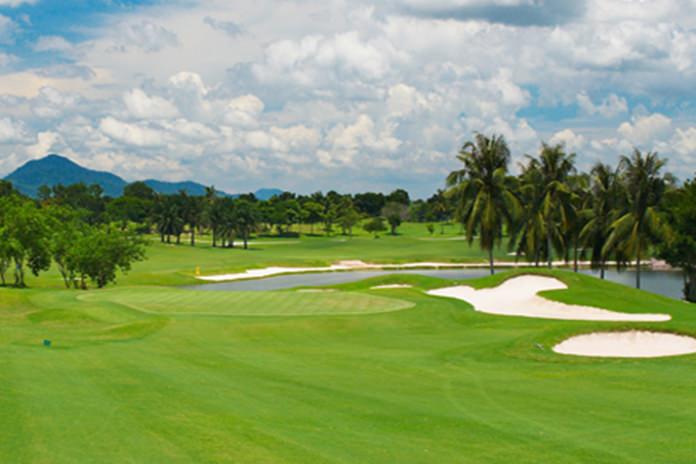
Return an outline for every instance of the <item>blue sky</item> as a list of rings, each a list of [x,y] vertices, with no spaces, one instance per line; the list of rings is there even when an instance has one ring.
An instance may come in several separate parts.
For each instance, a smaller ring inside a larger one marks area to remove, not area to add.
[[[555,0],[366,0],[141,1],[0,0],[0,175],[29,160],[56,151],[92,168],[112,170],[128,179],[155,177],[172,180],[193,179],[232,191],[253,190],[263,185],[305,192],[335,188],[342,191],[407,189],[422,197],[441,187],[448,171],[456,168],[456,149],[476,131],[504,134],[517,160],[536,151],[543,140],[563,144],[577,155],[582,168],[599,161],[612,163],[635,147],[657,151],[669,159],[669,169],[682,179],[692,176],[696,166],[696,117],[694,111],[696,64],[696,0]]]

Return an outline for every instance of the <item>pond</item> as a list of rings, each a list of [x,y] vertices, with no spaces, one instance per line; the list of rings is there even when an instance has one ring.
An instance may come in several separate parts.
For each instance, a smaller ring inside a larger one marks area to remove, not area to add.
[[[485,276],[489,274],[488,270],[484,268],[478,269],[424,270],[381,270],[338,272],[308,273],[289,275],[283,275],[259,279],[241,280],[232,282],[198,285],[187,288],[198,290],[215,291],[266,291],[288,289],[297,287],[324,286],[353,282],[379,276],[398,274],[415,274],[454,280],[466,280]],[[676,271],[661,271],[643,270],[642,275],[642,286],[644,290],[674,298],[682,299],[683,282],[681,273]],[[635,270],[618,271],[614,270],[606,270],[606,280],[634,287],[635,279]],[[598,272],[583,268],[582,273],[598,276]]]

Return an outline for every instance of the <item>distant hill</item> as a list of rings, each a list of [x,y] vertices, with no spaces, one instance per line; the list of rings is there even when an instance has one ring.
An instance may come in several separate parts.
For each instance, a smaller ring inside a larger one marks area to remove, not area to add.
[[[121,178],[111,173],[87,169],[60,155],[51,154],[41,159],[33,160],[28,162],[4,178],[11,181],[18,190],[26,195],[35,197],[40,186],[45,185],[52,186],[58,184],[69,185],[82,182],[89,184],[99,184],[104,190],[105,194],[113,197],[120,196],[127,183]]]
[[[102,187],[106,195],[113,197],[120,196],[128,182],[116,175],[108,172],[98,171],[83,167],[65,157],[55,154],[51,154],[43,158],[27,162],[6,177],[19,191],[26,195],[33,197],[37,196],[39,187],[43,185],[53,186],[58,184],[69,185],[82,182],[88,185],[97,184]],[[192,181],[176,182],[171,182],[150,179],[143,181],[158,193],[167,194],[177,193],[181,190],[185,190],[188,194],[197,196],[205,194],[206,186]],[[261,189],[254,193],[257,198],[265,200],[283,191],[276,189]],[[233,195],[218,190],[218,195],[235,197],[239,194]]]
[[[254,192],[255,197],[260,200],[267,200],[276,195],[279,195],[283,193],[283,190],[270,188],[263,188]]]
[[[174,182],[161,181],[153,179],[148,179],[143,182],[157,192],[163,194],[175,194],[184,189],[189,195],[198,196],[206,195],[206,186],[192,181]],[[223,196],[230,196],[226,192],[217,191],[218,195]]]

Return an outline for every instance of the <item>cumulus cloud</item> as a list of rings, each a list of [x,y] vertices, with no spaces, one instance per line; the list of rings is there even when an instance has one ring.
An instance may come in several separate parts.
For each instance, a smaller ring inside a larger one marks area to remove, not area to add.
[[[671,145],[677,153],[690,162],[696,161],[696,127],[690,127],[682,129],[677,128],[672,139]]]
[[[72,63],[60,63],[62,64],[51,65],[37,69],[35,72],[37,76],[62,79],[73,79],[90,80],[96,77],[95,71],[90,67]]]
[[[403,11],[418,16],[443,19],[470,20],[482,20],[513,25],[526,26],[534,25],[547,26],[561,24],[576,20],[584,14],[586,5],[584,0],[555,0],[551,2],[546,2],[538,0],[406,0],[403,7]]]
[[[20,28],[12,19],[4,15],[0,15],[0,44],[5,45],[13,43],[15,41],[15,37]]]
[[[145,20],[137,23],[124,25],[121,30],[117,47],[121,52],[126,52],[129,47],[134,47],[150,53],[158,52],[168,47],[175,47],[179,45],[179,40],[177,34],[167,29],[160,25],[150,21]]]
[[[17,7],[26,4],[34,4],[39,0],[0,0],[0,6],[15,7]]]
[[[26,141],[27,133],[25,126],[21,121],[17,121],[11,118],[4,117],[0,119],[0,144],[15,143]]]
[[[626,100],[612,93],[596,106],[586,94],[582,93],[576,96],[577,103],[581,110],[587,115],[592,116],[598,114],[607,118],[613,118],[628,111],[628,105]]]
[[[622,123],[617,130],[620,135],[629,142],[636,145],[643,145],[659,139],[663,137],[669,133],[672,125],[672,119],[662,114],[656,113],[648,115],[635,117],[629,122]]]
[[[143,125],[127,123],[116,119],[112,117],[106,117],[100,121],[99,127],[102,132],[113,140],[130,146],[146,148],[153,147],[163,147],[166,143],[166,136],[162,131],[149,128]]]
[[[256,127],[259,123],[258,119],[264,109],[264,103],[257,97],[253,95],[245,95],[233,99],[228,102],[225,108],[224,116],[224,120],[228,125],[250,128]]]
[[[159,96],[149,96],[141,89],[134,89],[124,94],[123,100],[130,114],[134,117],[140,119],[168,119],[178,116],[179,112],[175,105],[169,101]]]
[[[46,86],[40,89],[39,94],[33,99],[31,104],[33,113],[41,118],[50,119],[57,118],[68,112],[73,111],[81,99],[77,95],[62,92],[54,88]]]
[[[579,150],[584,147],[586,143],[586,139],[583,135],[575,133],[572,129],[565,129],[557,132],[549,139],[549,143],[554,144],[561,144],[565,146],[569,151],[575,151]]]
[[[236,37],[242,35],[243,31],[242,27],[234,21],[217,19],[210,16],[206,16],[202,21],[209,26],[214,29],[219,30],[233,37]]]
[[[62,37],[58,36],[43,36],[38,39],[34,45],[34,50],[39,52],[52,51],[64,52],[69,51],[73,48],[72,44]]]

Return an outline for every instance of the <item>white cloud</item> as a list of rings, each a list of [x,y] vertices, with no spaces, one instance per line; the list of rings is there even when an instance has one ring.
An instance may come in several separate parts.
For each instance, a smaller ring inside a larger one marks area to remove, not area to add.
[[[0,15],[0,44],[6,45],[14,42],[15,36],[19,30],[19,26],[10,18],[4,15]]]
[[[598,114],[606,118],[612,118],[625,113],[628,111],[628,105],[625,99],[612,93],[596,106],[589,97],[583,93],[579,93],[576,98],[579,108],[587,115],[592,116]]]
[[[33,99],[31,104],[33,113],[41,118],[50,119],[56,118],[61,116],[67,112],[73,111],[80,100],[76,95],[62,92],[50,86],[47,86],[40,89],[39,94]]]
[[[27,148],[27,153],[33,158],[42,157],[50,153],[61,152],[67,155],[65,148],[66,148],[62,136],[56,132],[50,131],[45,131],[43,132],[39,132],[36,137],[36,143]]]
[[[620,125],[617,132],[625,139],[629,142],[636,145],[642,145],[650,143],[667,135],[670,131],[672,122],[670,118],[662,114],[656,113],[645,116],[640,116],[635,118],[630,122],[625,122]]]
[[[696,161],[696,127],[690,127],[683,129],[677,128],[670,144],[676,152],[688,161],[692,162]]]
[[[140,22],[132,24],[127,24],[122,27],[117,47],[121,52],[126,52],[129,47],[135,47],[149,53],[158,52],[168,47],[176,47],[180,44],[177,34],[160,25],[148,20],[145,20]]]
[[[264,109],[264,103],[257,97],[253,95],[245,95],[233,99],[229,101],[225,108],[224,117],[224,121],[228,124],[234,126],[239,126],[249,128],[257,127],[259,123],[258,119]]]
[[[386,104],[389,112],[396,116],[405,116],[427,105],[425,98],[413,87],[405,84],[398,84],[389,88],[387,94],[388,95]]]
[[[0,144],[14,143],[26,141],[27,136],[26,128],[23,123],[7,117],[0,118]]]
[[[586,139],[583,135],[575,133],[572,129],[566,129],[557,132],[549,139],[549,143],[554,144],[562,144],[570,151],[575,151],[579,150],[584,147],[586,143]]]
[[[99,125],[100,130],[106,135],[115,141],[128,145],[145,148],[152,147],[160,147],[166,145],[166,139],[165,134],[161,131],[136,124],[132,124],[120,121],[112,117],[107,117],[102,119]]]
[[[169,101],[159,96],[149,96],[141,89],[134,89],[124,94],[123,100],[130,114],[136,118],[141,119],[168,119],[178,116],[179,112],[175,105]]]
[[[52,51],[64,52],[72,50],[73,45],[64,38],[59,36],[41,36],[35,43],[33,49],[39,52]]]
[[[0,6],[15,7],[17,7],[26,4],[34,4],[39,0],[0,0]]]
[[[214,18],[210,16],[206,16],[203,20],[204,23],[208,25],[214,29],[219,30],[231,36],[236,37],[242,34],[243,30],[241,26],[234,21],[229,20],[225,20]]]

